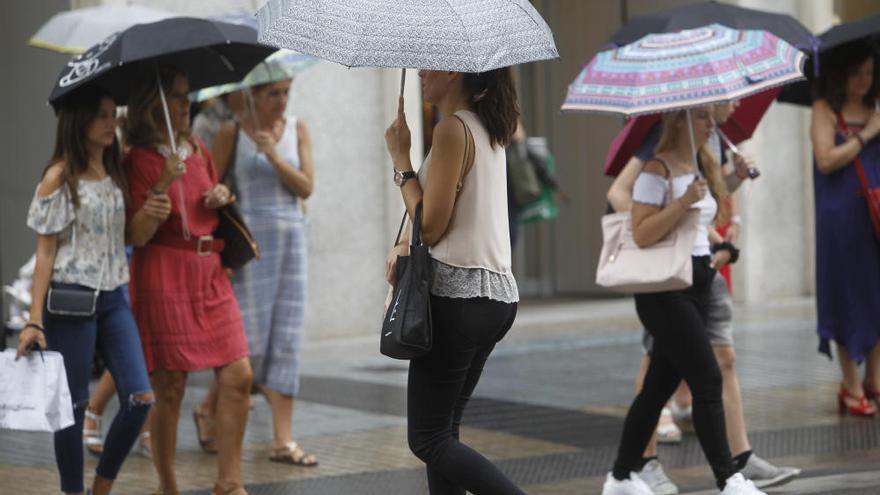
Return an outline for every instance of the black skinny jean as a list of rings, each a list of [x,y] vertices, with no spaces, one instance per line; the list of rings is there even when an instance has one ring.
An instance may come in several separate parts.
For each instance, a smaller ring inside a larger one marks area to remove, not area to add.
[[[426,464],[430,495],[464,495],[466,490],[476,495],[514,495],[525,494],[490,461],[459,441],[459,428],[464,409],[479,380],[485,363],[496,343],[503,338],[512,325],[515,318],[517,305],[494,301],[487,298],[446,298],[431,295],[433,333],[433,348],[428,354],[410,362],[408,385],[408,444],[413,453]]]
[[[641,322],[655,339],[651,359],[642,389],[632,404],[626,418],[613,474],[616,479],[623,480],[639,468],[643,453],[654,431],[662,410],[682,379],[689,385],[693,396],[693,421],[698,439],[711,467],[719,487],[723,488],[725,480],[737,472],[727,442],[722,396],[722,376],[705,329],[708,305],[708,294],[715,272],[710,266],[710,257],[693,257],[693,285],[687,290],[635,295],[636,309]]]

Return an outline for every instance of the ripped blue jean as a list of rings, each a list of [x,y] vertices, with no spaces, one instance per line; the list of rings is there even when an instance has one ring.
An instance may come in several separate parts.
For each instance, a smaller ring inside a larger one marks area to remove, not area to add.
[[[84,492],[83,430],[84,416],[89,397],[89,380],[91,375],[93,354],[97,348],[114,380],[120,402],[120,407],[105,438],[103,451],[95,473],[108,480],[114,480],[129,452],[137,439],[153,400],[141,400],[152,392],[137,328],[122,287],[112,291],[101,291],[97,303],[95,319],[56,317],[44,312],[44,320],[48,349],[62,353],[74,409],[75,425],[54,433],[54,448],[63,492]],[[80,286],[53,282],[51,287],[66,288],[85,288]]]

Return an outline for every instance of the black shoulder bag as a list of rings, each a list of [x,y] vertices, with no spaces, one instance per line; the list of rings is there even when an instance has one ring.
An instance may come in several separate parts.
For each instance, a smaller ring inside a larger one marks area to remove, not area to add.
[[[384,318],[380,338],[380,352],[384,355],[396,359],[408,360],[417,358],[429,352],[432,346],[432,327],[430,301],[430,292],[433,274],[433,260],[429,252],[429,247],[421,242],[421,226],[423,205],[421,201],[416,207],[409,249],[409,256],[398,256],[396,264],[396,283],[393,288],[392,297]],[[462,123],[465,134],[465,147],[461,173],[456,188],[456,194],[460,193],[465,175],[469,172],[468,160],[473,137],[467,124],[459,116],[453,115]],[[407,215],[405,210],[394,246],[400,242]]]
[[[224,239],[224,247],[220,254],[222,266],[232,269],[239,269],[254,258],[259,259],[260,255],[260,250],[235,203],[238,192],[236,186],[234,172],[240,128],[238,122],[236,122],[230,161],[226,171],[220,181],[228,187],[232,195],[229,203],[218,210],[219,223],[213,234],[215,238]]]
[[[420,232],[422,213],[422,202],[416,208],[408,256],[398,256],[396,264],[396,283],[393,290],[391,302],[388,307],[382,325],[380,344],[380,352],[388,357],[405,360],[417,358],[429,352],[432,346],[432,330],[430,300],[430,290],[432,279],[432,259],[429,253],[429,247],[421,242]],[[399,242],[406,218],[405,214],[395,242]]]

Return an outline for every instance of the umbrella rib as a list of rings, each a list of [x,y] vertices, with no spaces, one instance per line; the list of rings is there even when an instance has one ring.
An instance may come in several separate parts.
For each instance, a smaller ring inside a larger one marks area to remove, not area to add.
[[[449,0],[444,0],[447,5],[453,13],[458,19],[463,31],[463,33],[467,40],[467,43],[470,49],[471,53],[475,53],[473,44],[463,20],[461,16],[457,10],[455,10]]]

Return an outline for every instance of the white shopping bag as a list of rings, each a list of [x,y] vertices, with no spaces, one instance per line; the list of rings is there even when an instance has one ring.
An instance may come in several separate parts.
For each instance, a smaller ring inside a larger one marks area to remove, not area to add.
[[[73,409],[63,359],[60,353],[51,351],[31,352],[29,356],[15,361],[15,350],[6,350],[0,354],[0,429],[53,432],[66,428],[74,424]]]

